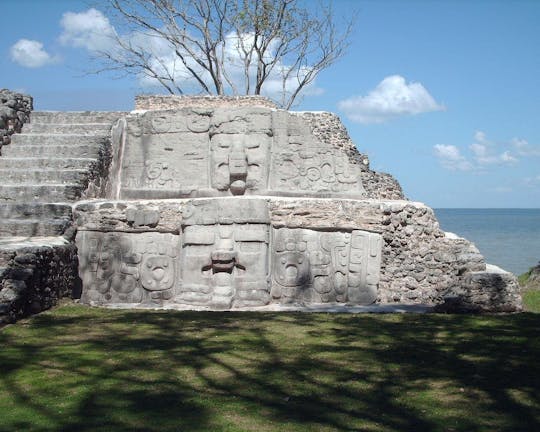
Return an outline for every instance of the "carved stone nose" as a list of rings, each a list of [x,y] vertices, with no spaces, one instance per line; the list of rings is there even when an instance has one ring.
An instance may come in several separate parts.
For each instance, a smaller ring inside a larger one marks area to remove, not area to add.
[[[243,152],[231,152],[229,158],[229,170],[231,179],[241,179],[246,177],[247,173],[248,166],[245,153]]]

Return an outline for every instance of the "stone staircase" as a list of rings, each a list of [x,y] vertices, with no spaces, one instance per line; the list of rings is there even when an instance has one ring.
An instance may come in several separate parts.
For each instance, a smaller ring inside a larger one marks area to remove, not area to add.
[[[21,133],[11,135],[11,143],[1,147],[0,162],[0,324],[14,321],[23,316],[49,308],[63,297],[73,295],[77,288],[77,249],[67,231],[72,221],[72,204],[80,198],[99,196],[101,178],[106,175],[110,157],[110,128],[123,113],[119,112],[31,112],[30,121],[23,126]]]
[[[4,146],[0,158],[0,238],[13,237],[60,236],[71,223],[71,204],[82,196],[91,181],[97,177],[108,162],[109,154],[109,138],[111,126],[123,114],[118,112],[32,112],[30,123],[25,124],[20,134],[13,135],[11,144]]]

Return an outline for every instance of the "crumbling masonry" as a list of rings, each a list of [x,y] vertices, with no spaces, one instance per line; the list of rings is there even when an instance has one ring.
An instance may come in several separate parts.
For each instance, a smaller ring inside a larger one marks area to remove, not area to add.
[[[0,210],[4,216],[0,231],[4,237],[23,233],[26,242],[37,241],[35,235],[64,235],[62,248],[72,248],[75,231],[82,302],[93,305],[217,309],[264,308],[268,305],[336,304],[357,305],[400,303],[442,305],[454,310],[515,311],[522,307],[515,276],[487,264],[472,243],[441,231],[430,207],[404,199],[400,186],[391,176],[370,170],[368,156],[358,153],[338,117],[330,113],[292,112],[276,109],[267,99],[256,97],[231,98],[146,96],[137,98],[135,111],[128,113],[35,113],[0,157],[0,168],[14,185],[0,185]],[[20,280],[12,275],[19,256],[32,254],[11,249],[3,263],[5,273],[0,296],[6,318],[26,313],[22,309],[15,310],[4,295]],[[58,290],[57,298],[77,285],[67,263],[60,259],[67,286]],[[47,159],[39,163],[39,170],[29,164],[40,155]],[[36,218],[30,233],[25,221]],[[35,298],[33,309],[38,310],[43,307]],[[53,155],[62,155],[63,162],[54,161]]]

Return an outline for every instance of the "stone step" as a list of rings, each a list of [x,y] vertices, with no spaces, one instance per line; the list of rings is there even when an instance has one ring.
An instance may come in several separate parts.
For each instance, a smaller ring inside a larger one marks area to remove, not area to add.
[[[49,145],[99,145],[107,141],[108,137],[93,135],[67,134],[45,134],[23,133],[11,135],[11,144],[4,147],[23,145],[38,145],[42,146]]]
[[[17,219],[4,219],[0,221],[0,237],[8,237],[15,236],[24,237],[47,236],[61,236],[71,223],[71,219],[29,219],[25,220]]]
[[[0,203],[0,219],[56,219],[58,218],[71,219],[72,213],[72,207],[70,203],[41,203]]]
[[[50,157],[30,157],[24,158],[6,157],[2,156],[0,159],[0,169],[55,169],[59,170],[68,169],[90,169],[91,166],[97,162],[97,158],[75,158],[71,157],[67,158],[60,157],[56,158]]]
[[[87,170],[79,169],[68,169],[64,170],[50,169],[6,169],[0,168],[0,175],[1,183],[6,185],[26,183],[40,184],[51,183],[78,183],[84,180],[87,175]]]
[[[83,158],[88,158],[97,157],[101,149],[101,145],[85,144],[59,145],[48,144],[50,145],[31,145],[27,144],[21,145],[12,143],[12,144],[2,147],[2,156],[9,157],[36,157],[40,156],[47,157],[61,156]]]
[[[27,123],[23,126],[22,133],[45,134],[69,134],[92,135],[108,135],[111,129],[111,123],[81,123],[65,124],[43,123],[39,123]]]
[[[127,113],[125,112],[88,111],[61,112],[63,111],[32,111],[30,118],[30,122],[63,124],[78,123],[113,123]]]
[[[45,185],[23,184],[17,185],[0,185],[0,202],[49,202],[53,203],[58,202],[69,202],[77,200],[80,196],[82,187],[78,184],[51,184]]]

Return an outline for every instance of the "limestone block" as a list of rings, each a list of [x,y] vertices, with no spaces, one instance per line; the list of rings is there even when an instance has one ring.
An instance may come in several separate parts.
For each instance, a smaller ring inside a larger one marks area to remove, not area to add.
[[[278,227],[299,227],[317,229],[327,229],[331,230],[335,228],[350,230],[358,229],[379,232],[386,230],[383,224],[384,215],[380,208],[380,202],[364,200],[336,199],[310,199],[272,198],[269,202],[270,217],[272,225]]]
[[[131,232],[149,232],[178,233],[182,217],[182,210],[188,201],[184,200],[172,201],[83,201],[75,205],[73,211],[73,216],[79,230]]]
[[[208,225],[219,224],[246,223],[269,223],[268,205],[266,200],[262,199],[255,199],[231,198],[227,199],[223,198],[217,198],[215,199],[202,199],[190,200],[185,206],[182,211],[182,225]]]
[[[272,135],[272,110],[260,107],[256,107],[244,108],[242,107],[229,109],[219,108],[214,110],[211,122],[210,133],[212,136],[216,134],[261,134]]]

